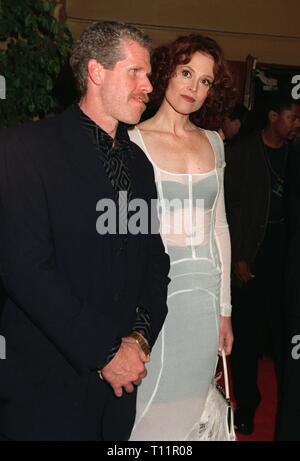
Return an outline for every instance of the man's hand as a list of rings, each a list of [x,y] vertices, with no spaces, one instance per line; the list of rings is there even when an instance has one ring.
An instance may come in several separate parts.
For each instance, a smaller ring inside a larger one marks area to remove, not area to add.
[[[123,387],[126,392],[130,393],[134,391],[134,385],[138,385],[147,374],[147,371],[144,364],[149,361],[149,357],[145,355],[141,348],[134,339],[130,337],[122,338],[122,342],[118,352],[115,356],[102,370],[98,372],[100,377],[108,382],[112,387],[116,396],[120,398],[123,394]]]
[[[220,324],[219,345],[219,350],[223,350],[223,348],[226,355],[230,355],[232,349],[233,339],[233,335],[231,323],[231,317],[220,316]]]
[[[240,282],[245,283],[246,283],[250,280],[255,277],[255,275],[251,273],[250,266],[246,261],[239,261],[234,263],[233,268],[234,273]]]

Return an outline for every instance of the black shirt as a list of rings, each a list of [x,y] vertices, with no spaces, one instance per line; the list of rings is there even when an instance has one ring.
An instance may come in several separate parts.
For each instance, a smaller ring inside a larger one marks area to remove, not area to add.
[[[278,148],[272,148],[266,145],[264,146],[265,148],[266,159],[270,175],[271,181],[271,196],[268,222],[280,222],[284,221],[285,216],[284,207],[284,200],[283,196],[284,192],[285,170],[286,164],[288,147],[285,143],[282,147]]]

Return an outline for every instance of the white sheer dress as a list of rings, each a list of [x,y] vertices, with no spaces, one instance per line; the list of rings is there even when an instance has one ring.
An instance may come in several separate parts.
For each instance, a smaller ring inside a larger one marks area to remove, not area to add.
[[[140,131],[136,128],[128,132],[131,140],[140,146],[152,163],[158,192],[161,228],[161,233],[165,248],[171,259],[170,282],[168,294],[168,315],[151,355],[151,362],[147,365],[148,375],[138,389],[136,419],[130,440],[165,440],[172,441],[189,440],[189,435],[199,422],[208,391],[215,369],[218,351],[219,321],[220,314],[227,316],[231,313],[230,294],[230,241],[225,212],[223,187],[224,157],[223,143],[217,132],[205,131],[215,156],[215,168],[207,173],[183,174],[172,173],[161,169],[153,161],[147,150]]]

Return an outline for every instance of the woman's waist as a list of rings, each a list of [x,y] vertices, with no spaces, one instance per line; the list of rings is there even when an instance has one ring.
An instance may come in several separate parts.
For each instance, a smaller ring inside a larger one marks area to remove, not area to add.
[[[200,250],[196,247],[168,247],[168,253],[170,257],[171,265],[169,275],[171,279],[178,277],[197,280],[198,284],[202,285],[206,279],[214,279],[212,278],[219,280],[221,276],[221,269],[216,259],[208,253],[209,254],[201,254],[202,250]],[[216,283],[211,280],[211,283]]]
[[[168,253],[170,257],[171,264],[178,264],[184,261],[191,261],[195,264],[202,264],[206,266],[212,266],[219,267],[218,256],[218,249],[214,242],[210,242],[210,241],[205,244],[193,244],[193,242],[189,241],[184,245],[175,245],[173,241],[171,244],[169,240],[165,241]]]

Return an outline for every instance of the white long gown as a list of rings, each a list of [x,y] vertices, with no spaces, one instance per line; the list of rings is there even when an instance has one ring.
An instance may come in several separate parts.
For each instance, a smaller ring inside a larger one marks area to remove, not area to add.
[[[128,132],[131,140],[140,146],[153,165],[160,206],[161,232],[166,251],[170,255],[171,264],[168,297],[168,315],[151,355],[151,362],[147,365],[148,375],[138,389],[136,419],[130,440],[169,441],[189,440],[189,435],[199,422],[210,384],[215,371],[218,350],[219,324],[220,313],[229,316],[231,311],[230,296],[230,240],[224,205],[223,176],[225,163],[223,142],[216,132],[205,131],[215,155],[215,168],[208,173],[178,174],[163,170],[154,163],[147,150],[140,131],[136,128]],[[167,201],[176,199],[173,204]],[[180,227],[180,222],[185,224]]]

